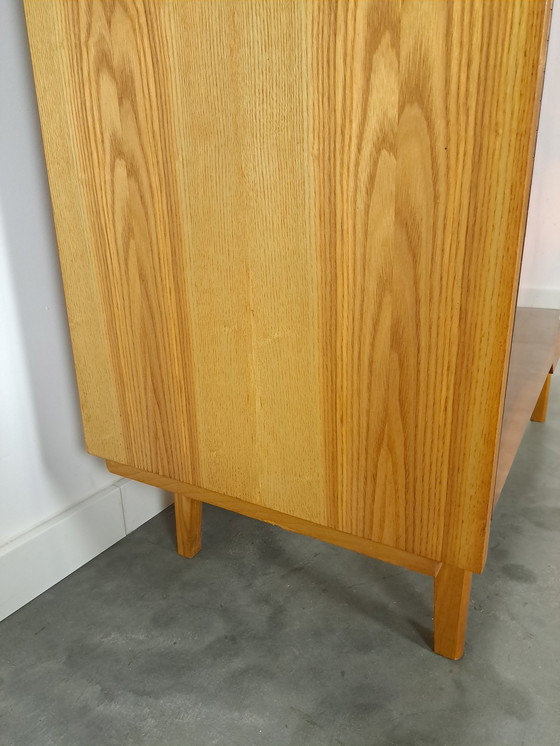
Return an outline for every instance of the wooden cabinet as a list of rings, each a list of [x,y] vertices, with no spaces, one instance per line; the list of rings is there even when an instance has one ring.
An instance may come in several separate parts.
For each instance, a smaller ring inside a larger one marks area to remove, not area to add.
[[[462,653],[471,573],[484,568],[496,480],[501,485],[551,364],[558,317],[532,312],[529,345],[544,348],[528,387],[524,354],[513,378],[512,409],[501,434],[516,297],[550,9],[546,0],[467,2],[420,0],[201,0],[158,2],[147,0],[25,0],[26,13],[88,451],[107,460],[110,471],[175,491],[179,550],[191,557],[200,546],[201,502],[208,502],[435,576],[435,649],[452,658]]]

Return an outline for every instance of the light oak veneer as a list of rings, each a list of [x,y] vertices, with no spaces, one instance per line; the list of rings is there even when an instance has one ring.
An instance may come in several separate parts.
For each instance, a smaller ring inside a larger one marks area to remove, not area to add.
[[[440,578],[436,613],[450,620],[452,642],[435,646],[442,653],[461,654],[469,577],[485,564],[550,8],[546,0],[441,1],[427,0],[199,0],[159,2],[135,0],[24,0],[88,451],[109,461],[113,470],[156,484],[183,485],[189,500],[219,494],[244,511],[315,535],[352,537],[356,547],[384,547],[381,554],[415,558]],[[198,548],[200,513],[178,499],[179,530],[191,555]],[[458,608],[441,601],[458,576],[462,579]]]

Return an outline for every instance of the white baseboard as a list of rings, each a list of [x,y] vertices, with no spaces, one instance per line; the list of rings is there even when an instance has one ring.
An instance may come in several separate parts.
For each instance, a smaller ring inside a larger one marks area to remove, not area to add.
[[[560,309],[560,287],[555,288],[519,287],[518,306],[552,309]]]
[[[121,478],[117,483],[106,488],[57,516],[0,547],[0,620],[5,618],[54,585],[134,530],[172,503],[172,496],[164,491]]]
[[[117,483],[121,491],[125,528],[127,535],[173,503],[173,497],[171,493],[131,480],[123,479]]]

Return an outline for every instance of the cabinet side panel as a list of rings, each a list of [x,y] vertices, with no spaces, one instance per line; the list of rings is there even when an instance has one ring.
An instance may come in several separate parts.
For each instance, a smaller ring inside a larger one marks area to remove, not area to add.
[[[395,259],[394,233],[398,119],[400,2],[350,3],[313,2],[308,13],[309,77],[312,95],[308,122],[315,157],[310,164],[315,198],[313,216],[315,253],[318,272],[319,356],[322,379],[321,410],[325,460],[325,490],[337,528],[361,536],[376,536],[378,541],[397,546],[406,542],[406,465],[404,450],[406,434],[402,428],[402,411],[394,390],[400,374],[392,338],[395,303],[395,287],[403,270]]]
[[[405,418],[407,478],[406,489],[406,540],[403,548],[466,569],[481,571],[485,559],[504,391],[526,211],[541,79],[542,52],[549,20],[548,2],[419,2],[404,0],[401,12],[395,238],[395,262],[411,271],[402,273],[401,304],[395,303],[394,348],[400,350],[399,361],[413,360],[400,392]],[[409,333],[406,353],[399,347],[403,329]]]
[[[160,63],[168,57],[157,24],[149,25],[143,3],[95,2],[28,2],[26,4],[52,190],[71,324],[82,312],[87,318],[89,300],[80,287],[85,277],[94,300],[87,326],[74,335],[80,390],[107,388],[111,401],[107,417],[120,432],[125,463],[141,463],[161,473],[181,473],[194,482],[199,476],[193,389],[188,288],[186,284],[185,239],[179,219],[175,167],[178,160],[169,108],[168,69]],[[96,455],[106,457],[116,446],[97,436],[102,421],[95,401],[83,400],[86,437]],[[52,111],[59,105],[62,114],[53,118]]]
[[[335,466],[328,476],[329,503],[336,506],[337,525],[347,531],[472,570],[481,570],[485,557],[514,298],[516,290],[539,89],[539,70],[549,8],[546,2],[441,2],[406,0],[400,3],[314,3],[311,18],[312,137],[319,157],[314,160],[316,211],[315,215],[322,364],[331,374],[323,383],[326,462]]]
[[[126,457],[118,404],[118,383],[112,366],[109,337],[92,246],[94,239],[95,226],[86,207],[82,185],[79,178],[81,168],[70,103],[73,93],[64,65],[68,42],[54,3],[25,3],[28,31],[48,173],[74,355],[87,449],[93,454],[120,453]]]
[[[479,93],[476,103],[471,187],[469,191],[458,334],[459,341],[451,410],[451,444],[443,542],[441,561],[476,571],[482,571],[486,557],[515,308],[525,230],[551,9],[551,3],[522,0],[514,3],[473,3],[471,9],[480,15],[475,21],[480,31],[472,37],[472,55],[480,47]]]
[[[287,0],[128,2],[25,0],[88,445],[99,456],[466,569],[481,570],[484,559],[527,190],[543,39],[550,4],[542,0],[475,2],[427,0]]]
[[[324,488],[320,397],[321,377],[317,346],[317,264],[312,237],[312,193],[309,176],[312,145],[307,134],[308,107],[313,105],[307,72],[306,3],[290,2],[174,2],[157,9],[158,21],[169,42],[169,58],[174,71],[172,100],[177,141],[180,145],[179,190],[186,237],[187,269],[191,299],[201,486],[324,524],[333,520]]]

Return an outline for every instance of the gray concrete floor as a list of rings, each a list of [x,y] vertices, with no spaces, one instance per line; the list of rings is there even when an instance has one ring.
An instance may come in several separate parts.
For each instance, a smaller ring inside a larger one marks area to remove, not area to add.
[[[496,513],[485,574],[474,578],[465,658],[456,664],[431,653],[431,579],[210,507],[204,510],[204,549],[193,561],[175,555],[173,516],[168,510],[0,624],[0,745],[5,746],[92,746],[96,745],[219,746],[444,746],[556,746],[560,742],[560,384],[553,382],[548,423],[530,425]]]

